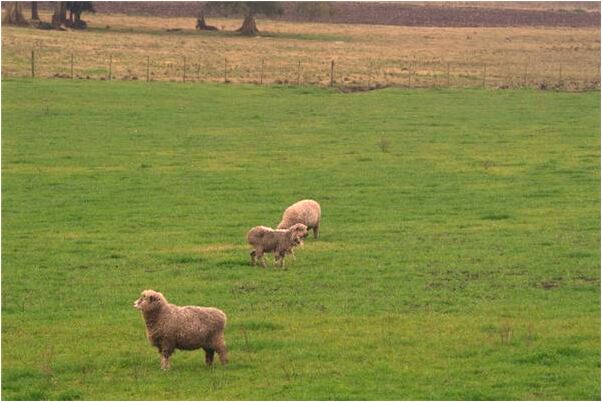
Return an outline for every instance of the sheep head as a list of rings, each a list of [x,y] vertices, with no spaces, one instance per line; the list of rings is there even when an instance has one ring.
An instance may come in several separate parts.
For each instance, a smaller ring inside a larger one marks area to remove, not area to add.
[[[159,308],[163,305],[167,303],[165,297],[159,292],[152,290],[146,290],[141,293],[140,297],[136,300],[133,307],[144,312],[150,312],[155,310]]]
[[[297,223],[289,228],[287,231],[288,231],[290,240],[293,244],[297,244],[301,243],[301,239],[302,239],[308,236],[308,231],[307,226],[301,223]]]

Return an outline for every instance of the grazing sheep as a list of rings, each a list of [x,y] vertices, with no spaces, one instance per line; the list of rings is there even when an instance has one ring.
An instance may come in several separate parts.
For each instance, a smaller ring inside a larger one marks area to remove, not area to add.
[[[157,347],[161,356],[161,368],[165,370],[170,368],[169,358],[176,349],[187,350],[193,350],[201,348],[205,349],[205,361],[208,366],[213,363],[214,353],[218,353],[222,364],[227,364],[227,350],[224,338],[224,330],[227,319],[225,313],[216,308],[208,307],[187,306],[181,307],[168,303],[164,296],[159,292],[151,290],[145,290],[134,304],[134,308],[141,311],[146,324],[147,338],[153,346]]]
[[[277,230],[264,226],[258,226],[251,229],[247,234],[247,242],[254,247],[250,254],[252,265],[256,265],[256,261],[260,260],[264,269],[266,266],[264,252],[274,252],[275,256],[275,260],[281,268],[284,263],[284,259],[287,254],[291,253],[293,248],[302,244],[302,239],[308,235],[307,227],[303,224],[296,224],[285,230]]]
[[[321,209],[319,203],[313,200],[301,200],[288,207],[284,212],[280,223],[278,224],[277,229],[286,229],[297,223],[301,223],[307,226],[308,229],[313,229],[314,238],[318,238],[319,232],[321,213]]]

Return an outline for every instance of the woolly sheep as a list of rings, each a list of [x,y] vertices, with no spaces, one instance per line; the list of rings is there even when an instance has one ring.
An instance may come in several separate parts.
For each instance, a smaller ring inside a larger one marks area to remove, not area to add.
[[[161,357],[161,369],[168,370],[170,366],[169,358],[176,349],[185,350],[205,349],[205,361],[208,366],[213,363],[214,353],[218,353],[222,364],[227,364],[227,350],[224,338],[224,330],[227,318],[224,312],[216,308],[191,306],[180,307],[169,303],[161,293],[153,290],[145,290],[135,302],[133,307],[141,311],[146,325],[146,335],[152,346],[157,347]]]
[[[284,212],[280,223],[278,224],[277,229],[286,229],[298,223],[306,225],[308,229],[313,229],[314,238],[318,238],[319,232],[321,213],[321,209],[319,203],[313,200],[301,200],[288,207]]]
[[[277,230],[264,226],[257,226],[249,230],[247,234],[247,240],[249,244],[253,246],[253,250],[250,252],[252,265],[256,265],[256,261],[260,260],[265,269],[266,265],[264,254],[266,252],[273,252],[275,255],[275,261],[282,267],[284,263],[284,259],[287,254],[291,253],[293,248],[303,243],[302,239],[308,235],[307,227],[303,224],[296,224],[285,230],[281,229]]]

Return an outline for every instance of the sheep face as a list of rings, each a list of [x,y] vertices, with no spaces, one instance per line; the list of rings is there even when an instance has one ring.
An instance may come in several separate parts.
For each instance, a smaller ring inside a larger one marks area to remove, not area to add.
[[[309,234],[307,226],[301,223],[299,223],[290,227],[288,230],[291,236],[293,243],[297,244],[302,243],[302,239],[306,238]]]
[[[159,292],[151,290],[146,290],[141,293],[140,297],[136,300],[133,307],[144,312],[149,312],[155,310],[165,303],[165,299],[163,295]]]

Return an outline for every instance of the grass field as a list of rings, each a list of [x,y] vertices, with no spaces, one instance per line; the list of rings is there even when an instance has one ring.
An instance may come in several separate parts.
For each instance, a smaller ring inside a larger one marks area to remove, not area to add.
[[[2,399],[322,399],[600,399],[600,92],[560,93],[523,90],[388,90],[343,94],[323,89],[159,83],[3,79],[2,87]],[[159,355],[146,341],[142,319],[131,305],[143,288],[160,289],[172,303],[218,306],[230,316],[226,334],[231,364],[206,369],[201,352],[176,352],[169,373],[159,370]],[[309,239],[286,270],[251,268],[244,236],[252,225],[276,225],[285,206],[307,196],[321,201],[323,218],[320,240]]]
[[[600,89],[600,28],[534,27],[472,28],[436,28],[283,22],[261,19],[257,21],[262,36],[252,38],[242,37],[232,32],[242,24],[240,19],[209,18],[208,23],[219,27],[220,32],[200,32],[194,30],[195,19],[130,16],[99,13],[85,16],[90,28],[85,31],[59,32],[25,28],[2,27],[2,74],[8,77],[27,77],[31,75],[31,50],[35,51],[36,77],[71,76],[71,53],[74,59],[73,77],[99,79],[108,77],[110,63],[113,80],[146,80],[148,62],[150,79],[157,81],[183,80],[185,67],[188,81],[223,82],[225,68],[228,80],[238,83],[260,82],[261,78],[261,64],[264,59],[263,83],[295,83],[329,85],[331,60],[335,61],[335,83],[342,86],[384,85],[422,87],[482,87],[484,80],[487,87],[557,87],[568,90]],[[42,14],[43,20],[50,20],[49,14]]]

